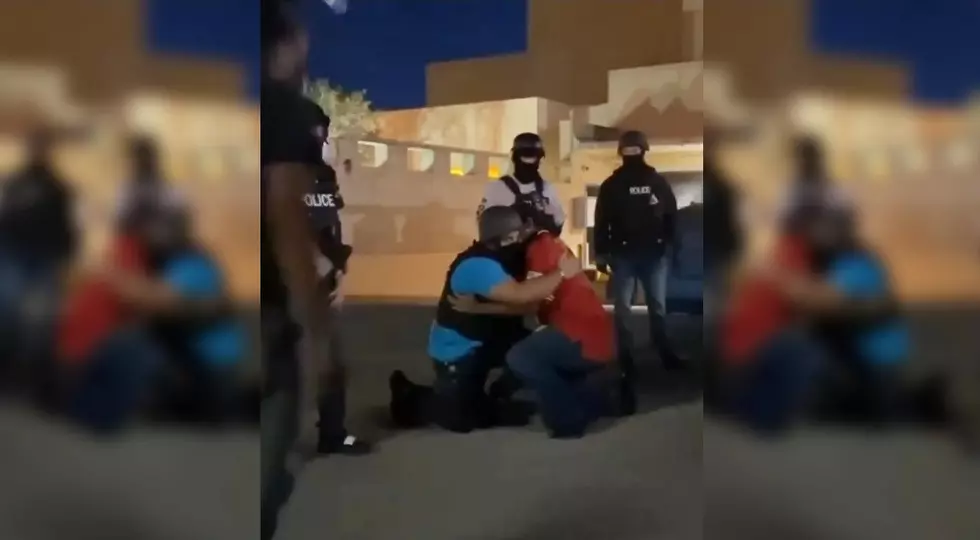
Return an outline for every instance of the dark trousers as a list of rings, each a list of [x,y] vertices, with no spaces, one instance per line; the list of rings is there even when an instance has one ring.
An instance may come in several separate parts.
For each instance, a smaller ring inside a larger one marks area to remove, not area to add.
[[[741,371],[736,384],[735,406],[738,417],[749,427],[762,433],[778,433],[792,426],[793,422],[803,414],[813,398],[813,389],[825,360],[823,352],[819,345],[806,334],[794,329],[787,329],[773,337],[760,350],[755,358]]]
[[[347,360],[342,337],[341,320],[341,312],[339,308],[333,308],[330,312],[330,333],[327,345],[329,349],[329,357],[332,364],[331,368],[320,374],[321,380],[319,386],[321,390],[318,398],[319,434],[320,440],[326,443],[339,443],[347,436],[346,423]]]
[[[68,401],[69,413],[73,419],[88,428],[103,433],[118,430],[135,414],[147,399],[153,385],[153,380],[163,363],[163,355],[152,340],[143,332],[133,329],[119,330],[103,342],[86,361],[85,365],[71,386],[72,390]]]
[[[44,385],[50,382],[48,378],[54,368],[51,364],[53,353],[52,344],[56,318],[62,290],[58,262],[47,260],[29,260],[7,251],[0,253],[0,384],[7,382],[18,384],[26,382]]]
[[[288,501],[295,483],[295,477],[289,467],[289,460],[300,432],[299,390],[300,386],[298,340],[295,325],[281,320],[279,314],[270,315],[270,327],[282,328],[263,339],[264,359],[274,381],[266,390],[261,407],[261,526],[261,539],[270,540],[275,534],[281,509]],[[339,325],[338,310],[333,310],[331,314],[329,348],[333,368],[321,374],[320,395],[318,399],[319,435],[321,442],[341,442],[346,435],[345,421],[346,411],[346,364],[341,340],[342,330]]]
[[[460,433],[499,425],[498,417],[502,412],[500,402],[512,396],[521,384],[505,365],[505,358],[511,348],[530,333],[523,328],[513,327],[492,342],[483,345],[466,356],[451,363],[434,362],[436,377],[429,403],[423,406],[432,422],[447,430]],[[500,375],[487,387],[491,372],[498,368],[504,368]]]
[[[633,339],[629,324],[637,283],[642,287],[648,309],[650,344],[660,355],[662,360],[674,358],[667,335],[665,319],[667,281],[669,272],[667,255],[645,254],[614,256],[610,262],[611,274],[608,284],[608,292],[614,304],[614,318],[619,350],[623,358],[628,361],[633,347]],[[628,372],[632,370],[632,365],[623,366]]]
[[[560,433],[584,431],[587,426],[601,415],[605,394],[591,382],[589,375],[599,370],[602,366],[583,357],[581,347],[559,331],[550,327],[544,327],[514,346],[507,355],[507,364],[525,387],[530,389],[536,394],[543,422],[550,431]]]
[[[288,462],[299,434],[300,425],[299,396],[299,358],[295,342],[289,339],[264,340],[263,351],[267,379],[271,381],[265,392],[261,405],[260,431],[261,437],[261,487],[260,504],[261,540],[270,540],[276,532],[280,510],[286,504],[293,490],[295,479]]]

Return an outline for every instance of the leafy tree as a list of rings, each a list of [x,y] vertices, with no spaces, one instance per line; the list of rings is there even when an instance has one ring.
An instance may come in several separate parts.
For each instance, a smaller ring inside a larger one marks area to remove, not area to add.
[[[366,97],[366,91],[347,91],[339,86],[331,85],[328,80],[321,79],[308,82],[305,89],[306,95],[315,102],[320,105],[331,119],[330,132],[330,137],[361,137],[375,134],[377,130],[377,122],[370,101]]]

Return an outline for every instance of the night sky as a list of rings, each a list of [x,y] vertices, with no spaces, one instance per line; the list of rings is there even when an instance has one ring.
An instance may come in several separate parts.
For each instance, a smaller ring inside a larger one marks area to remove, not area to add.
[[[304,0],[312,38],[310,69],[312,77],[326,78],[347,88],[365,88],[376,107],[386,109],[424,106],[425,102],[424,67],[428,62],[521,52],[526,48],[524,0],[350,0],[351,8],[344,16],[336,16],[318,0]],[[811,38],[816,50],[904,61],[913,69],[916,98],[924,101],[949,103],[964,99],[980,84],[980,0],[815,0]],[[258,9],[242,10],[243,0],[148,0],[148,46],[157,51],[231,60],[240,64],[252,75],[252,94],[257,94],[259,30]]]

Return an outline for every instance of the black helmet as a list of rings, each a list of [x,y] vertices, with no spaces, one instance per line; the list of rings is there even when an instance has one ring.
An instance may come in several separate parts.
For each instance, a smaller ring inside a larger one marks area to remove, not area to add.
[[[624,155],[624,150],[628,148],[639,148],[641,153],[646,153],[649,149],[649,144],[646,135],[640,131],[630,130],[621,134],[618,144],[618,152],[620,155]]]
[[[518,135],[514,138],[511,152],[513,156],[522,157],[534,157],[543,158],[545,154],[543,142],[538,134],[526,132]]]
[[[492,206],[484,210],[480,215],[478,220],[479,240],[482,243],[493,243],[501,239],[514,232],[523,232],[525,228],[525,224],[518,212],[510,206]]]

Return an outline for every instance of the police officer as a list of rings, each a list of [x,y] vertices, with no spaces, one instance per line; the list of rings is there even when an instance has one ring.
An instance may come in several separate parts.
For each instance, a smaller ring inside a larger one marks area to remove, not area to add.
[[[594,238],[597,268],[604,273],[610,274],[609,290],[613,299],[619,350],[626,384],[633,376],[632,339],[628,326],[637,281],[642,286],[649,312],[650,341],[666,368],[678,367],[679,361],[668,340],[665,327],[665,303],[668,267],[671,248],[675,248],[677,205],[675,195],[664,177],[646,163],[644,158],[649,146],[644,133],[629,130],[620,137],[618,148],[623,164],[601,185],[596,203],[594,219]]]
[[[275,2],[262,2],[262,55],[263,71],[261,105],[262,124],[261,143],[261,296],[264,381],[261,424],[262,439],[261,538],[270,540],[275,532],[279,510],[288,499],[294,481],[286,463],[302,430],[301,413],[322,408],[327,399],[318,395],[322,385],[325,396],[343,397],[343,366],[331,352],[331,320],[329,306],[318,294],[320,283],[312,253],[316,242],[303,198],[313,190],[318,168],[322,162],[322,140],[318,134],[320,120],[312,115],[301,90],[308,50],[308,37],[288,12]],[[359,450],[346,436],[331,442],[336,450]],[[321,433],[336,425],[321,418]]]
[[[488,183],[477,214],[487,208],[495,206],[509,206],[515,208],[525,221],[530,221],[539,229],[547,230],[555,234],[560,234],[565,220],[565,214],[554,187],[542,178],[539,171],[540,164],[545,155],[542,140],[536,133],[521,133],[515,137],[511,152],[511,158],[513,165],[513,173],[502,177],[497,181]]]
[[[541,301],[551,295],[564,279],[578,274],[582,270],[579,262],[569,254],[562,258],[558,270],[547,275],[520,281],[506,270],[515,258],[524,258],[527,246],[525,222],[515,209],[503,206],[487,208],[479,217],[479,240],[458,255],[449,268],[429,337],[428,352],[434,362],[436,374],[431,420],[448,430],[458,432],[496,425],[528,422],[526,413],[522,416],[509,400],[509,393],[497,379],[487,392],[485,388],[491,369],[504,366],[505,355],[514,344],[530,334],[524,325],[523,317],[527,306]],[[415,389],[400,372],[395,372],[391,381],[393,415],[397,418],[416,416],[408,411],[420,405],[400,398]],[[474,296],[482,304],[498,309],[479,314],[455,309],[455,297]],[[501,377],[510,377],[506,371]]]

